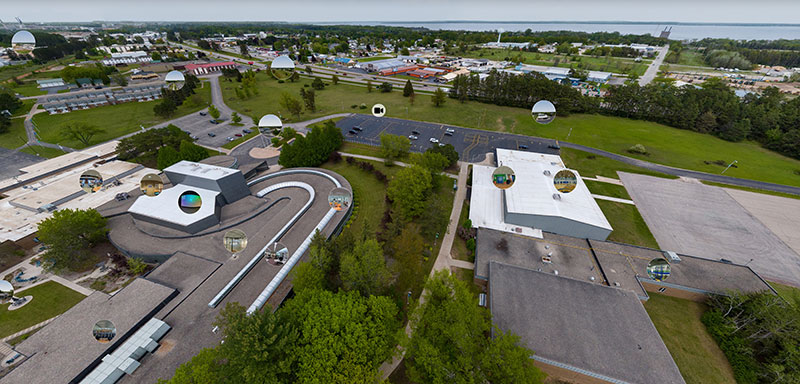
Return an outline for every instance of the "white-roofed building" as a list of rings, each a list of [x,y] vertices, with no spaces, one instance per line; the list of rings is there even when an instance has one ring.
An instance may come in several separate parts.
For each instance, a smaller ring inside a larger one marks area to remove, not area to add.
[[[589,71],[587,78],[587,81],[599,83],[605,83],[609,81],[612,75],[610,72],[593,71]]]
[[[613,229],[576,171],[572,171],[577,176],[577,187],[569,193],[559,193],[554,184],[554,175],[565,168],[560,156],[531,152],[502,149],[496,150],[498,164],[510,167],[515,175],[515,182],[509,189],[501,190],[492,183],[492,173],[496,167],[473,165],[473,182],[471,200],[476,203],[470,205],[470,219],[474,227],[483,227],[537,237],[541,237],[541,231],[577,237],[601,240],[605,240]]]

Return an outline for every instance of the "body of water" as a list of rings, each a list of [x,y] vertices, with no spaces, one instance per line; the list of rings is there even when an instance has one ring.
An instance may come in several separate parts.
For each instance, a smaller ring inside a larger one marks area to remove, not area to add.
[[[684,40],[709,38],[727,38],[741,40],[748,40],[761,39],[766,40],[789,39],[800,39],[800,24],[787,25],[753,24],[709,24],[687,23],[602,23],[560,22],[341,22],[339,23],[322,23],[320,24],[369,25],[380,25],[404,27],[422,27],[434,30],[449,30],[492,31],[502,29],[506,31],[524,31],[530,28],[533,31],[552,31],[563,30],[589,32],[618,32],[622,34],[650,34],[656,36],[666,27],[672,27],[671,40]]]

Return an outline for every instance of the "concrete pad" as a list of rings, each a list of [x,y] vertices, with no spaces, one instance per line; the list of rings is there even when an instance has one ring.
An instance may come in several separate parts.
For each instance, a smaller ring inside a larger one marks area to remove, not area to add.
[[[249,155],[254,158],[259,159],[266,159],[275,157],[280,155],[280,151],[272,146],[264,148],[257,147],[253,148],[249,151]]]
[[[734,199],[724,189],[690,181],[666,179],[642,175],[620,172],[621,179],[655,238],[662,249],[717,260],[724,258],[739,264],[747,264],[764,278],[800,286],[800,257],[775,234]]]
[[[797,253],[800,254],[800,200],[764,194],[725,188],[725,191],[747,210],[750,214],[754,216]]]

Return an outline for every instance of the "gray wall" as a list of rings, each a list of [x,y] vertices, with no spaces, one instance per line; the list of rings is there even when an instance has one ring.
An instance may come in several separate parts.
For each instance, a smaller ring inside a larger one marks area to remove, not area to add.
[[[607,229],[565,218],[556,216],[512,213],[508,213],[505,197],[503,195],[503,205],[505,221],[507,223],[544,230],[545,231],[568,236],[598,240],[605,241],[612,231]]]
[[[217,180],[213,180],[190,175],[186,175],[165,171],[168,178],[173,185],[181,184],[220,192],[225,204],[229,204],[238,200],[250,194],[250,191],[246,184],[243,174],[239,171]]]

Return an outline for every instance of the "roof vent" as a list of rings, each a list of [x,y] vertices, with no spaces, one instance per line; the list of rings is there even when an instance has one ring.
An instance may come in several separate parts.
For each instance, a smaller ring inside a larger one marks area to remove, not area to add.
[[[595,281],[595,277],[594,276],[590,276],[589,280],[593,282]]]
[[[556,276],[560,274],[559,273],[557,270],[554,270],[554,273]]]
[[[553,195],[553,199],[556,200],[561,200],[561,195],[557,193],[554,193]]]
[[[543,174],[547,176],[551,175],[551,174],[550,170],[544,170]]]
[[[614,286],[620,287],[618,286],[620,286],[619,282],[614,282]]]

